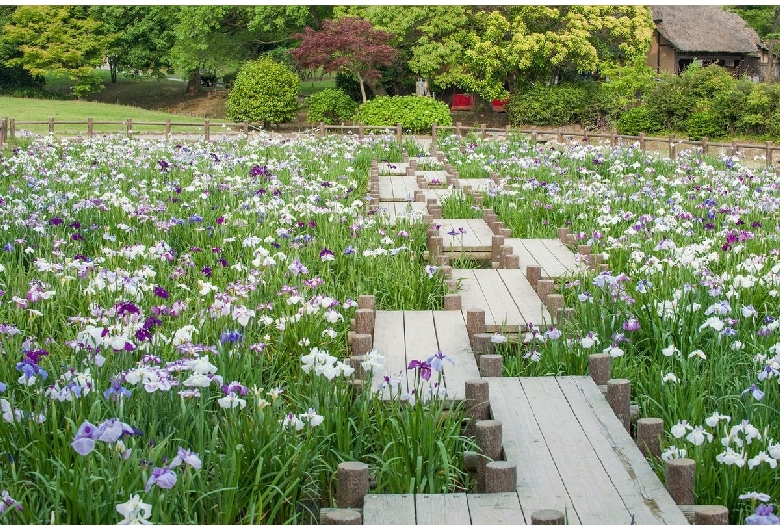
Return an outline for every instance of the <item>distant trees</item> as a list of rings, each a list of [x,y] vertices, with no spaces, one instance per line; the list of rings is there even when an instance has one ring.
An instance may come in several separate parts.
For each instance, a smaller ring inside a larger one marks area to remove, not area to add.
[[[302,41],[292,53],[294,60],[300,67],[315,69],[321,67],[327,72],[338,72],[347,73],[355,77],[360,85],[363,102],[367,101],[364,83],[378,80],[380,76],[378,67],[391,65],[397,57],[397,51],[387,43],[392,39],[389,33],[374,29],[370,22],[356,17],[345,17],[335,20],[324,20],[322,30],[316,31],[307,26],[305,33],[294,35]]]
[[[34,76],[51,72],[71,78],[75,81],[71,91],[79,97],[103,88],[102,80],[94,74],[94,68],[102,64],[105,51],[110,41],[110,35],[106,34],[100,22],[89,17],[88,8],[77,6],[22,6],[15,9],[3,31],[3,39],[6,44],[17,48],[20,54],[5,61],[8,66],[21,66]]]

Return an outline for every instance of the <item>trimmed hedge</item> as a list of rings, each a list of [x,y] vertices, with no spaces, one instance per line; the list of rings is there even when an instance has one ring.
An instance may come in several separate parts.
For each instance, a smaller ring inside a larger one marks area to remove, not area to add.
[[[615,123],[616,129],[619,134],[631,136],[636,136],[642,133],[654,133],[663,130],[663,123],[660,117],[648,107],[643,106],[630,109],[620,115]]]
[[[350,121],[353,117],[357,108],[357,105],[348,94],[341,90],[328,88],[315,93],[307,99],[308,109],[308,122],[313,123],[322,122],[329,125]]]
[[[297,74],[285,66],[266,57],[255,61],[250,61],[244,64],[237,75],[233,87],[229,93],[226,104],[226,111],[228,119],[235,121],[262,122],[266,125],[280,123],[294,117],[298,109],[298,104],[297,100],[300,89],[300,81]]]
[[[355,116],[355,121],[374,126],[393,126],[400,123],[405,130],[410,130],[414,133],[429,132],[433,124],[444,126],[452,126],[452,120],[449,109],[446,103],[431,98],[414,95],[408,96],[386,96],[378,97],[360,105]]]

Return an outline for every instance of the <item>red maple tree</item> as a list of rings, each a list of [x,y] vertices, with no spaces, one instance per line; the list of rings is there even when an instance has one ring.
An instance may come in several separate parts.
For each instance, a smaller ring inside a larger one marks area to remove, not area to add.
[[[340,72],[353,75],[359,81],[363,102],[367,101],[364,82],[380,78],[379,66],[388,66],[394,62],[398,51],[388,44],[392,37],[389,33],[375,29],[369,21],[354,17],[344,17],[334,20],[324,20],[322,30],[316,31],[306,26],[305,33],[293,35],[301,41],[299,47],[291,52],[298,67],[313,69],[321,67],[327,72]]]

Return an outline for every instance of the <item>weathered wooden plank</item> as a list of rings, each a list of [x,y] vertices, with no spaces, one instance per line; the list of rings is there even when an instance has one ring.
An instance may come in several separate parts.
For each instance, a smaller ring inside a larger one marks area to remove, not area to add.
[[[459,196],[462,195],[462,191],[458,189],[451,188],[431,188],[422,190],[427,203],[427,199],[435,199],[440,202],[444,199],[454,194]]]
[[[583,425],[588,426],[588,431],[593,439],[600,433],[606,441],[606,447],[600,445],[595,448],[600,451],[611,451],[624,468],[636,491],[658,520],[658,524],[686,524],[687,520],[672,499],[614,413],[598,388],[588,376],[568,377],[575,384],[576,390],[566,384],[562,384],[570,402],[584,402],[588,407],[577,407],[578,417],[589,418]],[[611,477],[618,481],[615,485],[622,484],[620,476],[613,465],[608,470]],[[590,408],[590,414],[586,413]]]
[[[413,360],[425,360],[438,352],[438,345],[432,311],[404,311],[404,338],[407,364]],[[414,371],[409,371],[410,385],[411,390],[415,375]],[[434,373],[431,377],[431,382],[435,382],[438,377],[438,373]]]
[[[414,193],[418,188],[415,177],[408,176],[391,176],[392,190],[392,196],[394,201],[408,201],[414,197]]]
[[[553,240],[531,239],[523,239],[523,243],[530,253],[533,254],[544,270],[543,276],[554,278],[560,277],[566,275],[569,270],[559,259],[557,255],[553,253],[547,243]],[[570,261],[572,268],[574,265],[573,254]]]
[[[413,222],[421,220],[423,215],[427,213],[427,207],[425,203],[419,202],[411,202],[390,201],[379,203],[379,209],[377,213],[382,219],[389,223],[394,223],[400,219],[409,220]]]
[[[475,277],[474,269],[453,269],[452,274],[453,279],[462,281],[458,292],[461,296],[461,306],[463,312],[473,308],[482,309],[485,311],[485,318],[486,322],[494,322],[495,320],[491,312],[487,301]]]
[[[526,267],[529,266],[542,266],[537,259],[526,247],[523,243],[524,240],[519,238],[505,238],[504,244],[513,248],[512,253],[519,257],[519,269],[525,273]],[[542,270],[542,277],[546,276],[546,272]]]
[[[493,232],[487,223],[482,219],[467,219],[466,221],[470,229],[478,240],[479,240],[481,245],[487,247],[492,247],[492,240]]]
[[[521,378],[520,381],[528,401],[572,503],[574,509],[583,524],[630,524],[631,520],[630,514],[589,442],[561,390],[554,378]]]
[[[376,311],[374,334],[374,347],[380,355],[385,356],[385,373],[374,373],[372,384],[372,389],[377,389],[382,382],[385,375],[400,378],[401,392],[408,392],[407,373],[407,366],[404,335],[404,316],[402,311]],[[383,399],[390,399],[391,393],[387,389],[383,394]],[[392,395],[397,397],[398,391],[395,385],[392,389]]]
[[[486,314],[486,327],[489,332],[503,330],[510,332],[516,332],[523,321],[523,316],[499,274],[497,269],[474,269],[475,277],[489,305],[493,320],[488,323]]]
[[[448,399],[457,400],[465,400],[465,382],[472,379],[478,379],[480,375],[473,352],[470,347],[468,334],[462,311],[434,311],[433,314],[439,350],[454,360],[454,366],[445,361],[444,375],[446,387],[448,392]]]
[[[415,496],[416,512],[417,525],[471,525],[467,497],[465,493],[456,493],[454,494],[418,494]]]
[[[415,500],[413,494],[381,495],[369,494],[364,497],[363,520],[363,525],[416,525],[415,506]]]
[[[517,490],[519,501],[525,514],[532,514],[535,510],[556,509],[565,513],[570,524],[579,524],[580,520],[573,508],[563,482],[534,415],[528,403],[527,398],[519,379],[515,378],[486,378],[489,382],[490,399],[493,418],[502,422],[503,446],[507,461],[515,463],[517,467]]]
[[[420,171],[416,171],[416,176],[419,175],[423,177],[429,184],[432,180],[437,179],[441,184],[446,184],[448,173],[443,170],[430,170]]]
[[[574,253],[561,241],[558,239],[544,239],[542,241],[552,255],[556,257],[566,270],[567,273],[571,272],[575,272],[579,270],[576,262]]]
[[[512,525],[527,524],[531,521],[526,520],[516,492],[504,492],[506,493],[486,494],[471,494],[467,495],[468,505],[472,525]]]
[[[496,269],[497,273],[501,278],[506,288],[516,305],[522,317],[521,319],[523,324],[532,323],[535,325],[539,325],[552,322],[551,315],[527,280],[523,270],[517,269]]]

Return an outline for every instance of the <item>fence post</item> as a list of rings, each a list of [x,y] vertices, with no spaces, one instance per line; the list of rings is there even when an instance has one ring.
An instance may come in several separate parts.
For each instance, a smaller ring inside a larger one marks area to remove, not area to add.
[[[325,126],[324,122],[319,122],[319,131],[321,136],[324,136],[325,134]]]
[[[207,118],[204,122],[204,131],[205,141],[208,142],[210,141],[210,123],[208,119]]]
[[[703,155],[707,155],[708,151],[708,137],[704,137],[701,139],[702,149],[702,153]]]
[[[560,143],[564,142],[563,141],[563,134],[562,129],[563,128],[559,127],[557,129],[557,141]]]
[[[766,153],[765,151],[766,166],[767,170],[772,164],[772,147],[771,149],[772,142],[767,140],[766,145]]]
[[[166,139],[169,138],[171,131],[171,121],[170,119],[166,119],[165,124],[165,135]]]
[[[7,137],[7,132],[8,120],[5,116],[0,121],[0,146],[5,142]]]
[[[531,132],[532,143],[535,145],[537,142],[538,144],[538,135],[536,127],[532,127]]]
[[[127,118],[126,123],[126,134],[129,136],[131,132],[132,128],[132,120],[131,118]]]
[[[737,142],[736,140],[732,140],[731,152],[731,156],[735,156],[737,152]]]
[[[92,138],[93,134],[93,119],[92,117],[88,117],[87,121],[88,131],[88,138]]]
[[[359,140],[362,140],[364,136],[364,125],[362,122],[358,124],[358,134]]]
[[[506,139],[508,139],[511,131],[511,126],[512,125],[508,124],[506,126],[506,134],[505,132]]]
[[[588,130],[586,129],[584,129],[584,131],[582,143],[588,143]]]
[[[645,150],[645,133],[641,132],[643,133],[640,133],[639,138],[640,149],[644,154]]]
[[[54,118],[52,117],[50,117],[48,121],[49,131],[49,133],[53,133],[54,131]]]
[[[402,135],[402,126],[399,122],[396,126],[396,140],[400,146],[403,142]]]
[[[249,133],[248,127],[248,123],[247,121],[243,121],[242,126],[243,124],[243,130],[244,134],[248,136],[248,131]]]
[[[461,122],[457,122],[456,125],[456,135],[460,137],[461,135],[462,137],[461,126]]]
[[[15,138],[15,119],[11,118],[9,124],[9,129],[8,134],[9,134],[11,138]]]
[[[480,124],[482,138],[486,138],[487,137],[486,128],[486,124],[482,123],[483,124]]]
[[[676,158],[676,148],[674,144],[675,135],[670,135],[669,140],[669,156],[671,160],[675,160]]]

